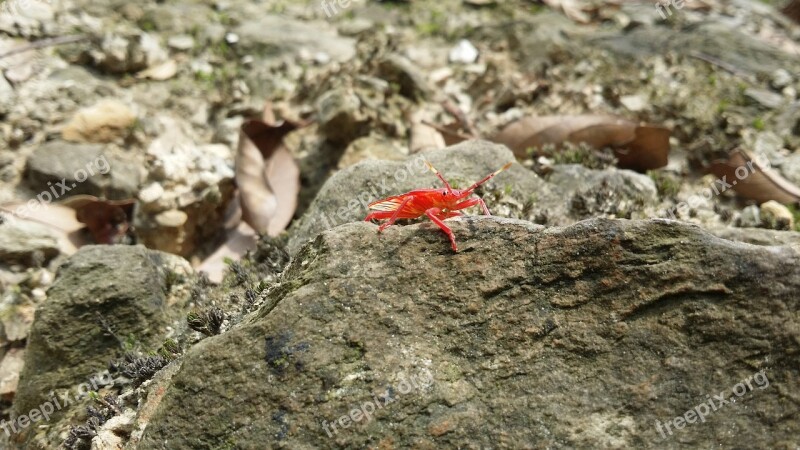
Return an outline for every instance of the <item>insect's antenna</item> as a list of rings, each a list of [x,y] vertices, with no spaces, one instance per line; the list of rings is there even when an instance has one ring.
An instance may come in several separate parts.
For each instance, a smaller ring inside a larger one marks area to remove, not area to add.
[[[499,169],[493,173],[487,176],[481,180],[475,183],[464,191],[467,192],[471,192],[475,189],[482,184],[486,182],[495,176],[511,167],[513,163],[509,162]]]
[[[428,161],[425,161],[425,163],[430,170],[443,182],[449,192],[453,191],[450,185],[443,177],[439,172],[439,171],[432,166]]]

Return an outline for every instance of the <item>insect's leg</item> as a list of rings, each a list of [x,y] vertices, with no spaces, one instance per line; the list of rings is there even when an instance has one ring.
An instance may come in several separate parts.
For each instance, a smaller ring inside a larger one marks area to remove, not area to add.
[[[480,204],[483,211],[487,216],[491,216],[491,214],[485,202],[482,198],[478,198]]]
[[[441,208],[431,208],[426,210],[425,214],[438,226],[446,233],[451,243],[452,248],[454,252],[458,251],[454,235],[452,231],[438,216],[441,212]]]
[[[491,215],[483,199],[479,198],[467,200],[456,205],[453,209],[462,209],[477,205],[479,204],[486,215]]]
[[[394,212],[394,214],[390,217],[388,221],[380,225],[379,232],[381,232],[389,226],[393,225],[396,220],[398,219],[401,212],[404,207],[414,198],[409,196],[404,198],[403,200]]]
[[[372,220],[376,220],[380,221],[383,220],[387,220],[395,213],[392,211],[371,211],[364,220],[368,222]]]

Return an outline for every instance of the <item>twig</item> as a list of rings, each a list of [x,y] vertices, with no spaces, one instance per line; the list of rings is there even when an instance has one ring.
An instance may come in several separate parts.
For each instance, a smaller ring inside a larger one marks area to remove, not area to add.
[[[466,116],[462,110],[448,99],[442,102],[442,106],[445,110],[456,118],[460,124],[462,128],[468,131],[470,135],[474,136],[478,136],[478,132],[472,123]]]
[[[738,68],[719,59],[701,52],[693,51],[688,54],[690,56],[701,60],[721,68],[726,71],[751,83],[755,82],[754,78],[752,74]]]
[[[17,54],[38,49],[83,41],[91,38],[87,35],[72,35],[70,36],[64,36],[39,40],[11,50],[4,53],[0,54],[0,59],[2,59]]]
[[[422,120],[421,123],[425,125],[435,129],[441,133],[447,134],[461,139],[466,140],[476,139],[476,136],[465,135],[442,126],[426,120]]]

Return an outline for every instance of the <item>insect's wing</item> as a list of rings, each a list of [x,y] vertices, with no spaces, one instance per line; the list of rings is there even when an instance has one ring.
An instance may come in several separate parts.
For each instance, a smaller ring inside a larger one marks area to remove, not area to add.
[[[373,210],[382,211],[394,211],[398,209],[403,201],[403,198],[400,196],[393,196],[384,199],[373,202],[368,205],[369,209]]]

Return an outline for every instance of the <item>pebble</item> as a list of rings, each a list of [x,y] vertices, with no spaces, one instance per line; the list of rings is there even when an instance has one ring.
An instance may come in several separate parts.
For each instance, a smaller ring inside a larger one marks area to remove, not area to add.
[[[766,228],[778,230],[794,230],[794,219],[790,210],[784,205],[773,200],[761,204],[761,211],[762,225]]]
[[[746,207],[742,211],[738,221],[738,226],[744,228],[756,228],[760,226],[761,222],[760,215],[760,211],[757,205],[751,205]]]
[[[786,69],[781,68],[774,71],[771,75],[771,80],[770,82],[771,86],[777,90],[780,90],[790,85],[793,81],[793,77]]]
[[[195,45],[195,41],[191,36],[187,35],[177,35],[169,38],[167,43],[168,47],[174,50],[181,51],[186,51],[192,49]]]
[[[478,59],[479,53],[478,49],[469,41],[465,39],[461,39],[458,44],[449,51],[449,61],[452,63],[460,63],[469,64],[473,63]]]

